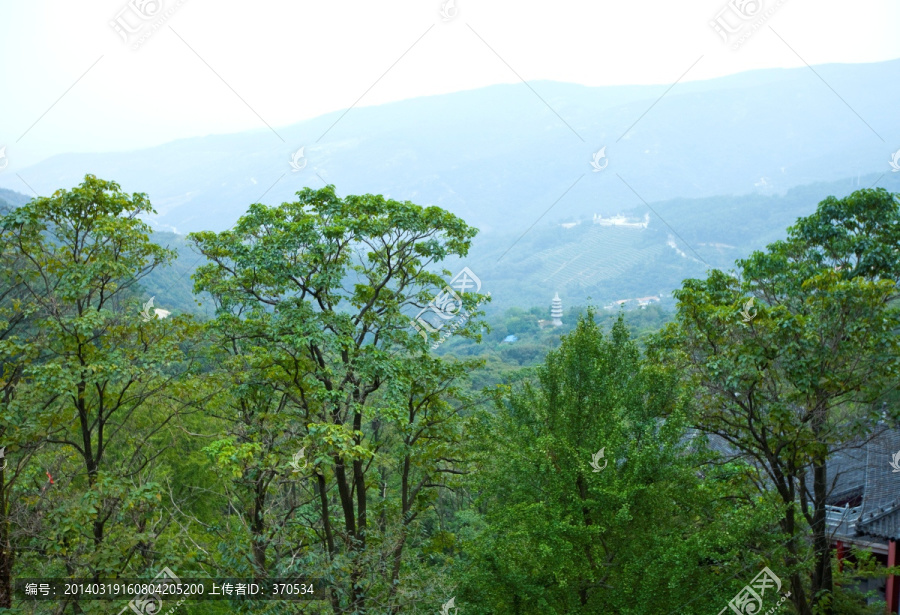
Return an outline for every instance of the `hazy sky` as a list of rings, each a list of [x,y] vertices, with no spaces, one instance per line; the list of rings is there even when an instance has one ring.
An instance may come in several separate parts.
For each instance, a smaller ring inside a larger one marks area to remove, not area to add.
[[[658,84],[705,79],[759,68],[881,61],[900,57],[900,3],[896,0],[813,1],[807,0],[761,0],[769,16],[764,26],[735,51],[708,24],[728,4],[722,0],[611,2],[603,0],[563,2],[457,0],[441,20],[441,1],[358,2],[294,0],[223,1],[215,0],[133,0],[151,14],[159,1],[163,9],[150,21],[142,22],[126,0],[93,0],[89,3],[42,0],[0,0],[0,84],[0,147],[7,146],[8,173],[57,153],[137,149],[185,137],[281,126],[354,105],[363,106],[524,80],[555,80],[589,85]],[[117,18],[129,27],[166,20],[151,37],[140,43],[137,33],[126,44],[110,24]],[[727,23],[741,23],[730,11],[722,14]]]

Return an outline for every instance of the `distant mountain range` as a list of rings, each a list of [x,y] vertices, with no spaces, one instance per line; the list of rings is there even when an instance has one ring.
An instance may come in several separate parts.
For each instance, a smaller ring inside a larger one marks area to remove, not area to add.
[[[640,205],[623,213],[637,221],[650,213],[647,229],[599,225],[587,214],[575,224],[538,225],[523,236],[519,233],[488,233],[477,236],[470,254],[462,261],[450,261],[444,265],[453,272],[465,265],[474,271],[482,281],[482,292],[492,292],[494,308],[544,306],[548,309],[554,293],[559,292],[565,306],[592,304],[602,306],[618,300],[661,295],[663,307],[672,307],[671,293],[687,277],[703,277],[709,268],[733,270],[735,261],[786,236],[786,229],[800,217],[813,213],[818,203],[828,196],[844,197],[858,189],[879,186],[900,194],[900,173],[887,172],[795,187],[782,195],[755,194],[669,200]]]
[[[117,181],[129,192],[147,192],[158,213],[150,219],[160,238],[189,256],[175,270],[158,272],[147,283],[156,293],[170,293],[176,308],[190,308],[189,274],[197,258],[181,238],[165,231],[222,230],[231,226],[253,201],[273,204],[291,199],[299,188],[334,183],[339,194],[373,193],[447,209],[482,230],[466,262],[447,262],[448,269],[468,265],[494,296],[494,307],[546,305],[557,290],[567,306],[589,300],[601,305],[614,300],[670,292],[684,277],[700,275],[710,266],[728,268],[737,259],[784,235],[784,228],[830,193],[839,196],[876,184],[900,193],[900,175],[889,166],[892,153],[900,148],[900,60],[870,64],[836,65],[756,71],[705,81],[656,86],[587,87],[551,82],[505,85],[337,112],[276,130],[285,143],[269,129],[185,139],[138,151],[55,156],[18,172],[41,195],[79,184],[86,172]],[[647,229],[594,226],[593,214],[650,217]],[[9,172],[0,173],[0,187],[23,191],[21,181]],[[0,200],[19,205],[28,197],[0,188]]]
[[[648,221],[647,228],[600,225],[587,215],[573,223],[538,225],[527,233],[497,231],[478,234],[466,259],[449,259],[440,264],[453,274],[468,266],[482,282],[481,293],[491,292],[493,302],[485,306],[489,315],[510,307],[549,307],[553,294],[558,291],[566,308],[589,304],[603,306],[618,300],[660,295],[663,308],[672,307],[671,290],[678,288],[686,277],[702,277],[709,268],[733,269],[734,261],[785,236],[787,227],[799,217],[811,214],[821,200],[830,195],[842,198],[857,189],[877,185],[900,194],[900,175],[889,172],[795,187],[783,195],[754,194],[660,201],[624,212],[631,220]],[[153,235],[156,242],[179,251],[179,257],[173,265],[153,272],[144,282],[147,297],[154,296],[159,307],[211,314],[209,297],[199,297],[204,305],[197,307],[190,276],[202,260],[182,235],[162,231]],[[18,205],[28,200],[26,196],[0,189],[0,207],[4,201]]]
[[[523,232],[549,209],[541,223],[572,219],[593,213],[614,214],[647,201],[756,193],[776,194],[801,185],[888,170],[891,153],[900,148],[900,79],[900,60],[869,64],[837,65],[755,71],[706,81],[679,83],[663,96],[670,85],[593,87],[551,82],[505,85],[336,112],[277,130],[285,142],[266,128],[248,132],[185,139],[138,151],[58,155],[18,172],[41,195],[78,184],[86,172],[117,181],[129,192],[147,192],[159,214],[152,219],[156,228],[183,233],[201,229],[224,230],[253,202],[276,203],[289,200],[300,187],[335,183],[339,194],[372,193],[444,207],[484,231]],[[10,172],[0,173],[0,187],[24,191],[21,181]],[[589,162],[604,145],[606,169],[595,173]],[[293,155],[304,147],[300,171],[289,166]]]
[[[26,203],[31,199],[28,196],[14,191],[0,188],[0,206],[11,206],[16,207]]]

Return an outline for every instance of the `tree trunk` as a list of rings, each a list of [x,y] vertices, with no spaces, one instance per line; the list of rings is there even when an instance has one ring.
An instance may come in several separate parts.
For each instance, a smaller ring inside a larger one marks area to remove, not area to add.
[[[5,470],[0,470],[0,513],[2,517],[0,521],[0,608],[12,608],[11,574],[13,567],[14,554],[12,550],[10,539],[9,506],[7,498],[8,493],[5,478]]]
[[[265,527],[264,510],[266,496],[265,491],[265,482],[264,477],[260,476],[256,482],[255,496],[252,513],[251,532],[251,545],[256,572],[259,578],[265,577],[267,565],[266,558],[266,546],[264,538]]]
[[[793,568],[800,560],[797,554],[797,541],[801,538],[796,533],[795,510],[793,506],[793,495],[791,495],[791,502],[789,503],[782,521],[783,533],[791,537],[786,546],[789,553],[785,560],[786,568]],[[791,593],[791,600],[796,610],[799,615],[812,615],[812,609],[806,596],[802,578],[799,573],[795,572],[790,575]]]
[[[815,463],[813,470],[814,505],[813,522],[813,540],[815,555],[815,566],[813,575],[811,592],[813,596],[819,596],[820,592],[833,593],[833,578],[830,543],[828,539],[828,529],[826,525],[826,517],[825,504],[827,493],[827,467],[824,461]],[[822,606],[821,615],[832,615],[833,611],[830,600],[826,600],[826,604]]]
[[[576,480],[580,500],[584,503],[587,499],[587,486],[583,476],[579,473]],[[596,569],[596,565],[590,549],[590,544],[585,544],[584,549],[585,557],[592,572]],[[589,509],[586,505],[582,505],[582,514],[584,523],[587,528],[593,525]],[[581,606],[586,607],[588,600],[588,586],[580,588],[578,593]]]

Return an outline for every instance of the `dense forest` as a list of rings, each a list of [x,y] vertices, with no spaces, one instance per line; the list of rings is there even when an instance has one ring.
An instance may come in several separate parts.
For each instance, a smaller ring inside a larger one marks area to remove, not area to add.
[[[80,185],[0,210],[0,479],[0,607],[11,613],[161,612],[158,601],[136,606],[72,596],[52,601],[26,600],[13,587],[22,578],[151,579],[165,568],[182,578],[305,579],[315,586],[314,598],[302,601],[222,600],[178,602],[175,613],[450,614],[652,614],[761,613],[772,608],[803,615],[881,613],[885,603],[858,589],[860,579],[885,577],[887,570],[867,551],[855,550],[838,564],[825,521],[835,456],[897,425],[900,348],[900,196],[879,188],[825,199],[777,240],[723,271],[711,268],[674,292],[675,308],[613,312],[591,304],[567,308],[561,327],[546,326],[548,308],[511,308],[486,320],[490,297],[476,292],[448,293],[449,263],[464,260],[478,231],[446,210],[370,195],[337,196],[334,186],[297,192],[295,200],[277,206],[251,205],[231,230],[193,232],[186,239],[201,263],[190,276],[203,309],[167,311],[145,285],[152,273],[175,265],[179,252],[156,242],[144,217],[154,212],[146,193],[125,193],[117,183],[88,175]],[[456,303],[453,335],[434,349],[440,332],[416,329],[412,319],[439,298]],[[761,573],[779,579],[759,599],[734,602]]]

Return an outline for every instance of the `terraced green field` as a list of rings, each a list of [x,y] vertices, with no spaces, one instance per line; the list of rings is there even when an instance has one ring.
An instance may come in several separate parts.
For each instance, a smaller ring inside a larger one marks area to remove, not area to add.
[[[652,262],[669,249],[664,244],[656,243],[643,247],[637,247],[639,235],[646,230],[640,229],[592,225],[577,241],[565,243],[533,255],[527,262],[534,262],[534,279],[554,287],[566,287],[570,282],[577,281],[585,287],[625,274],[639,264]]]

